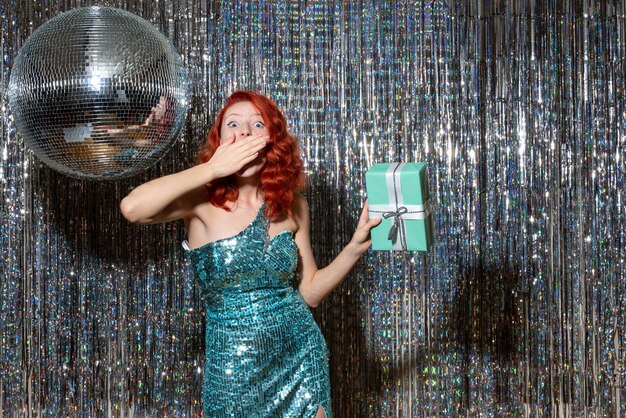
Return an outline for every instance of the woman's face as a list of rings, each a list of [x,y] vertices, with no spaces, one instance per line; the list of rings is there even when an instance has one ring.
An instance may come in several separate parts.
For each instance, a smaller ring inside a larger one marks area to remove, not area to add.
[[[249,136],[268,136],[269,133],[265,123],[259,111],[255,108],[251,102],[243,101],[234,104],[227,109],[220,130],[220,144],[234,136],[236,141]],[[261,152],[257,158],[245,166],[235,174],[242,177],[248,177],[259,173],[264,166],[267,160],[264,152]]]

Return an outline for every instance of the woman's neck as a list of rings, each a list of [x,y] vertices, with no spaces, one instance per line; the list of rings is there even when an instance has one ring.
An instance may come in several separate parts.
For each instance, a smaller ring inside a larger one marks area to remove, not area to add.
[[[236,206],[242,208],[259,208],[264,199],[263,194],[260,188],[260,183],[259,179],[246,178],[246,179],[239,178],[237,182],[238,184],[238,197],[235,203]]]

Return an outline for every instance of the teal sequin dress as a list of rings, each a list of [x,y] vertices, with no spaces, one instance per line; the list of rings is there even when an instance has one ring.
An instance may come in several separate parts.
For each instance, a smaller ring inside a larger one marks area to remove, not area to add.
[[[297,265],[297,249],[291,231],[284,231],[270,239],[268,235],[269,224],[262,206],[254,220],[246,229],[234,236],[209,243],[192,250],[184,243],[190,257],[191,266],[204,295],[206,316],[206,362],[204,368],[203,402],[204,416],[208,418],[237,417],[314,417],[320,405],[331,418],[331,406],[327,348],[323,337],[300,293],[292,286]]]

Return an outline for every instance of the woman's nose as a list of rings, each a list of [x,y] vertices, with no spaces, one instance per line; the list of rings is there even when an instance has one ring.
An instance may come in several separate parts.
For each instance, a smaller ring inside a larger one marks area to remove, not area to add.
[[[239,134],[241,136],[250,136],[251,134],[250,130],[247,128],[242,128]]]

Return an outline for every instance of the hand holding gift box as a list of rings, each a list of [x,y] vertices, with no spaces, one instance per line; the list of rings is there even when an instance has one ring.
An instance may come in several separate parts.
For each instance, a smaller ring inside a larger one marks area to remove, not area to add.
[[[395,250],[428,251],[432,243],[432,218],[430,213],[428,179],[426,163],[382,163],[373,165],[366,173],[366,185],[370,218],[382,217],[381,223],[371,230],[372,244],[372,250]]]

